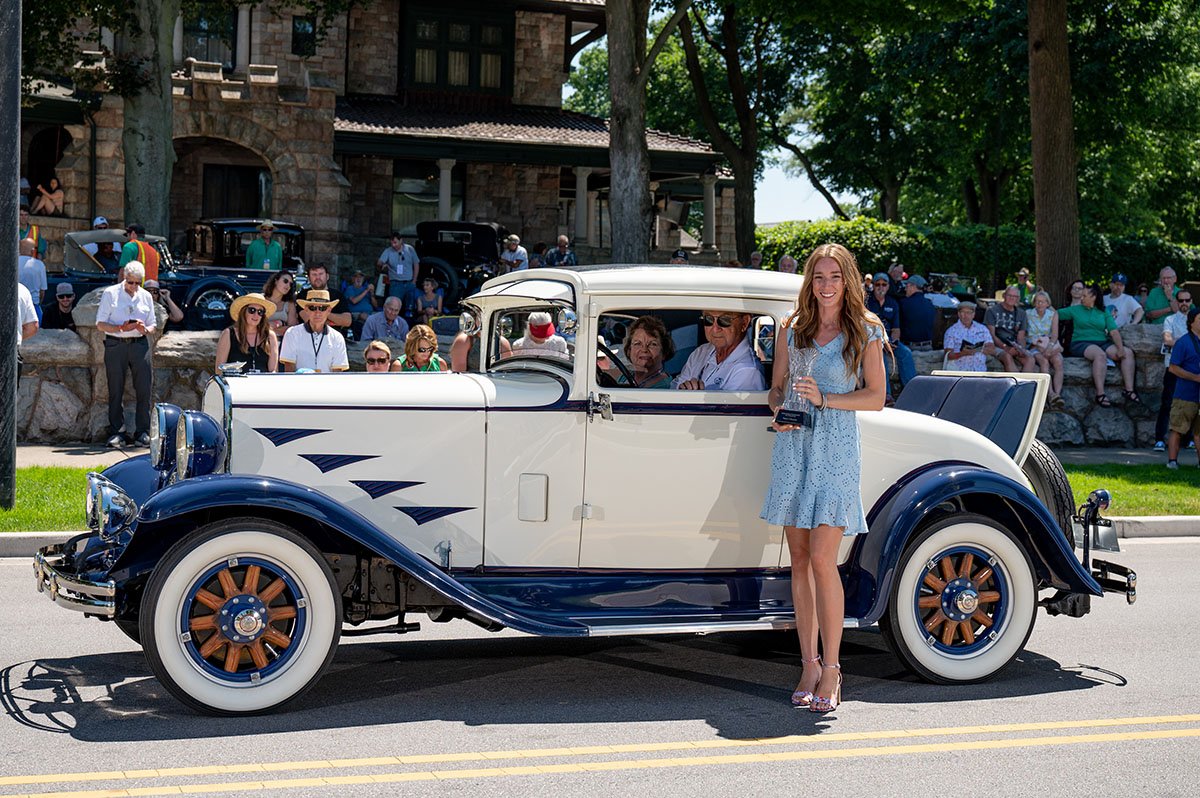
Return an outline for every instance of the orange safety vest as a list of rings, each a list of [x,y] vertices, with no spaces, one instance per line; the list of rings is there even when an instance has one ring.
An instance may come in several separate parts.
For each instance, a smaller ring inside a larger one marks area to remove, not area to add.
[[[40,231],[37,225],[30,224],[27,233],[23,238],[32,240],[35,245],[35,256],[37,255],[37,251],[40,247],[41,243],[40,235]]]
[[[160,256],[156,249],[152,246],[141,240],[134,241],[138,249],[138,259],[144,266],[146,280],[157,280],[158,276]]]

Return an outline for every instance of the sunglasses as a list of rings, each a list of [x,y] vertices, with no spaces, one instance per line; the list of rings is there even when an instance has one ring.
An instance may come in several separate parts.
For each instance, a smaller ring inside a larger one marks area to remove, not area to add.
[[[141,285],[142,284],[138,281],[128,281],[128,280],[124,283],[129,286],[134,286],[136,287]]]
[[[291,285],[293,282],[292,278],[288,277],[283,277],[279,279],[279,282]]]
[[[324,312],[330,309],[330,305],[322,305],[310,304],[305,308],[311,312]]]
[[[734,317],[725,315],[715,317],[710,314],[701,314],[700,321],[703,327],[710,327],[715,323],[722,328],[729,328],[733,326],[734,321]]]
[[[64,299],[73,299],[75,295],[73,293],[69,294],[60,294],[56,297],[61,300]]]
[[[418,346],[416,351],[421,354],[427,354],[436,351],[436,347],[424,347]]]
[[[255,306],[252,306],[245,308],[245,313],[252,315],[256,315],[261,316],[265,314],[265,310],[261,307]]]
[[[379,365],[388,363],[389,359],[387,357],[373,358],[367,357],[369,358],[365,358],[365,363],[373,365]]]

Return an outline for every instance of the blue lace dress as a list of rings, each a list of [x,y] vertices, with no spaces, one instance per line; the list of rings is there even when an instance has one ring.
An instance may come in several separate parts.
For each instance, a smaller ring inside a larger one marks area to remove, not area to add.
[[[867,533],[867,528],[860,492],[860,438],[856,412],[828,408],[817,413],[814,427],[776,434],[772,454],[772,477],[764,501],[761,517],[771,524],[809,529],[822,524],[843,528],[846,536]],[[848,393],[856,388],[857,375],[847,371],[842,355],[844,335],[840,334],[823,346],[815,346],[819,353],[811,373],[823,393]],[[883,340],[881,327],[868,325],[868,341]],[[793,360],[799,356],[788,330],[788,351]]]

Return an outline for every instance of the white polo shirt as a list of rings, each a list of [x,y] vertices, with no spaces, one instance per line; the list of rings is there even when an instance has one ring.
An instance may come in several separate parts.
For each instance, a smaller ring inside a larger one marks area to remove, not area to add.
[[[684,382],[691,379],[699,379],[707,390],[740,391],[758,391],[767,389],[766,382],[760,363],[744,338],[722,363],[717,363],[715,346],[710,343],[705,343],[692,352],[679,375],[672,382],[672,388],[677,388]]]
[[[279,359],[281,363],[293,365],[296,369],[310,369],[319,373],[349,370],[348,356],[344,337],[327,322],[323,333],[312,333],[307,323],[289,328],[286,332],[280,347]]]
[[[125,289],[124,279],[103,290],[96,317],[97,321],[119,326],[130,320],[141,320],[148,330],[153,330],[156,325],[156,320],[153,297],[140,285],[132,296]],[[126,338],[141,338],[143,334],[135,329],[125,331],[105,333],[111,337]]]
[[[24,325],[32,322],[37,323],[38,321],[34,304],[29,290],[22,284],[17,283],[18,303],[17,324],[17,334],[16,338],[18,347],[20,347],[22,340],[22,329]]]

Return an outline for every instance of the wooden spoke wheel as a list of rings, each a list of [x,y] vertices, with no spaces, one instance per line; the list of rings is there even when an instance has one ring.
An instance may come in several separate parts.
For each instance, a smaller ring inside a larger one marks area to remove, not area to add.
[[[985,680],[1008,664],[1023,647],[1032,629],[1036,610],[1037,580],[1028,555],[1014,536],[991,519],[971,514],[959,514],[939,521],[920,531],[905,549],[896,568],[887,610],[880,622],[886,639],[905,666],[926,680],[944,683],[967,683]]]
[[[140,629],[148,661],[155,675],[180,700],[199,711],[227,715],[252,714],[276,708],[308,690],[328,667],[340,636],[341,606],[334,578],[323,556],[309,541],[283,525],[257,518],[220,520],[195,531],[175,544],[155,567],[142,598]]]

